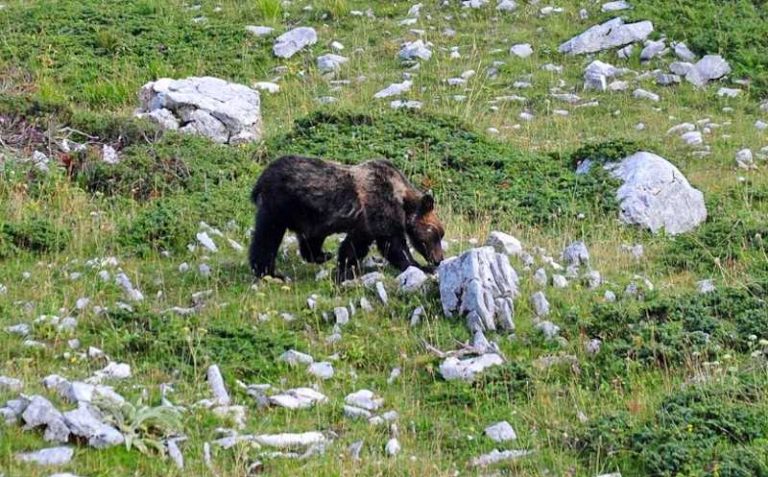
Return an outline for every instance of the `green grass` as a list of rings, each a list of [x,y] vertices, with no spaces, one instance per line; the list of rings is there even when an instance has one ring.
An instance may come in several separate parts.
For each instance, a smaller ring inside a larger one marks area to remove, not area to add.
[[[0,425],[0,473],[36,477],[64,471],[86,476],[247,475],[248,464],[261,459],[266,475],[483,475],[467,465],[474,456],[495,449],[535,449],[534,455],[487,470],[505,475],[593,475],[619,471],[625,476],[766,476],[766,321],[766,177],[764,161],[755,172],[736,170],[733,154],[744,146],[758,151],[768,139],[753,126],[761,114],[755,100],[765,93],[764,5],[748,1],[637,2],[628,17],[653,20],[658,34],[685,41],[698,53],[721,53],[732,63],[736,77],[751,77],[750,93],[734,99],[717,98],[718,83],[698,91],[686,83],[667,90],[647,79],[638,85],[662,95],[658,105],[635,100],[627,93],[582,92],[582,70],[591,59],[564,57],[555,52],[562,41],[611,16],[592,6],[588,22],[578,19],[579,1],[563,0],[564,13],[540,17],[540,6],[522,2],[512,15],[425,2],[416,25],[399,25],[412,4],[386,1],[238,2],[10,0],[0,14],[0,285],[0,373],[24,380],[26,393],[50,395],[39,381],[51,373],[82,380],[105,365],[80,354],[91,345],[132,366],[133,378],[111,384],[134,405],[159,406],[161,383],[174,385],[168,399],[189,409],[181,415],[187,469],[180,471],[169,460],[123,447],[97,451],[78,444],[72,464],[51,470],[16,463],[14,453],[45,447],[41,432]],[[244,253],[230,247],[227,238],[246,246],[254,218],[249,189],[268,161],[287,153],[323,156],[351,164],[382,155],[396,163],[419,187],[434,191],[452,256],[483,241],[490,230],[502,230],[520,238],[528,251],[540,246],[557,259],[565,244],[583,238],[606,283],[593,292],[574,281],[566,289],[546,289],[563,340],[545,341],[533,327],[530,294],[538,290],[519,261],[511,260],[522,279],[514,337],[494,336],[509,361],[472,383],[445,382],[438,374],[440,360],[424,348],[423,341],[445,351],[470,338],[462,321],[444,318],[435,285],[416,295],[396,294],[395,270],[384,267],[391,303],[384,307],[371,289],[338,287],[316,274],[334,265],[309,265],[299,260],[295,245],[286,243],[278,265],[293,281],[253,283]],[[264,141],[235,148],[158,130],[132,115],[140,86],[156,78],[211,75],[246,84],[279,78],[280,93],[262,95]],[[677,237],[656,236],[617,224],[613,181],[599,173],[576,177],[573,165],[584,158],[608,161],[642,148],[669,158],[706,197],[710,219],[693,232]],[[249,445],[213,450],[213,472],[205,468],[202,449],[226,423],[193,403],[211,396],[204,374],[211,363],[218,363],[235,402],[248,407],[245,433],[322,430],[337,436],[324,455],[302,460],[265,458]],[[402,99],[423,101],[422,112],[391,111],[388,100],[372,100],[374,93],[403,77],[404,66],[395,58],[401,43],[420,37],[410,29],[422,29],[436,54],[414,71],[414,87]],[[389,430],[343,417],[343,396],[366,387],[385,398],[385,410],[397,410],[402,454],[392,459],[383,452]],[[309,410],[260,409],[236,381],[285,389],[316,384],[331,402]],[[319,43],[283,62],[271,55],[272,38],[256,38],[245,31],[245,25],[272,25],[278,34],[303,24],[317,28]],[[5,332],[5,326],[31,322],[42,315],[76,316],[79,325],[73,333],[38,324],[29,338],[45,342],[46,349],[25,348],[22,338]],[[290,348],[333,362],[337,374],[325,383],[276,359]],[[719,125],[704,136],[712,154],[698,158],[668,128],[706,118]],[[332,310],[364,298],[375,304],[371,314],[358,309],[336,344],[325,341],[333,332]],[[318,74],[314,60],[336,40],[350,61],[331,79]],[[483,436],[484,427],[508,419],[519,435],[517,442],[497,445]],[[202,221],[222,231],[217,254],[193,246]],[[44,176],[19,161],[38,149],[63,165]],[[145,301],[121,307],[126,298],[113,278],[121,269],[144,294]],[[641,301],[621,295],[636,275],[646,276],[656,285]],[[595,58],[639,71],[664,66],[670,57],[643,67],[636,56],[625,61],[606,51]],[[575,107],[550,97],[552,87],[600,103],[593,107]],[[99,160],[102,142],[116,147],[123,162],[112,167]],[[64,139],[91,143],[85,152],[63,153],[53,144]],[[535,54],[526,60],[509,57],[510,45],[531,42]],[[191,307],[198,292],[207,294],[196,314],[180,317],[172,307]],[[365,443],[360,463],[345,457],[346,446],[362,438]],[[719,289],[711,295],[697,295],[695,281],[712,278]],[[149,447],[164,432],[159,420],[144,429]],[[621,245],[643,243],[646,257],[636,261]],[[128,429],[154,411],[125,411]],[[476,70],[465,86],[453,87],[443,80]],[[421,325],[410,327],[409,316],[418,305],[426,309]],[[591,356],[584,346],[592,337],[604,340],[599,354]],[[566,355],[561,364],[542,368],[541,357]],[[484,74],[494,61],[505,61],[495,79]],[[565,67],[561,76],[540,69],[549,62]],[[529,76],[533,87],[519,90],[512,83]],[[495,99],[514,94],[526,96],[523,103]],[[620,296],[614,305],[603,300],[606,289]],[[402,368],[399,380],[386,384],[393,367]],[[306,299],[318,295],[318,310],[308,310]],[[83,311],[74,306],[81,296],[92,300]],[[449,47],[459,47],[462,59],[449,59]],[[519,120],[522,110],[535,114],[533,122]],[[316,101],[325,95],[339,100],[327,106]],[[350,15],[371,8],[376,18]],[[80,351],[67,346],[72,337],[81,340]],[[0,404],[16,395],[0,389]],[[445,27],[456,30],[455,38],[440,34]],[[100,263],[114,255],[118,266]],[[330,79],[351,80],[339,88]]]

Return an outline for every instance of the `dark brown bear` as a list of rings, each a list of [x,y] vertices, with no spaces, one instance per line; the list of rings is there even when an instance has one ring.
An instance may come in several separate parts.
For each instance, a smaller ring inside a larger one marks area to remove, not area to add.
[[[387,160],[374,160],[353,166],[349,166],[313,158],[285,156],[270,164],[259,178],[252,192],[252,200],[259,207],[249,252],[251,268],[258,277],[275,274],[275,261],[279,247],[287,229],[297,233],[301,257],[310,263],[323,263],[333,256],[323,251],[323,243],[326,237],[335,233],[347,233],[338,251],[337,282],[349,279],[359,273],[360,262],[367,254],[371,245],[375,242],[382,254],[390,263],[401,271],[413,265],[432,272],[433,267],[422,267],[414,259],[409,250],[406,235],[413,246],[432,266],[439,264],[443,258],[441,242],[445,230],[434,212],[434,201],[431,195],[421,193]]]

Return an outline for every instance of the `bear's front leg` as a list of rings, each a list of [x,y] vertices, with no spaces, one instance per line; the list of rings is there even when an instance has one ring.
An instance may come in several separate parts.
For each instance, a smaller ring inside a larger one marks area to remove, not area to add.
[[[382,254],[389,262],[393,266],[402,271],[406,270],[409,266],[414,266],[422,268],[411,255],[405,235],[385,238],[377,240],[377,246]]]
[[[338,266],[336,276],[337,283],[352,279],[360,272],[361,267],[360,262],[368,254],[372,241],[369,237],[349,234],[341,244],[339,248],[338,257]]]

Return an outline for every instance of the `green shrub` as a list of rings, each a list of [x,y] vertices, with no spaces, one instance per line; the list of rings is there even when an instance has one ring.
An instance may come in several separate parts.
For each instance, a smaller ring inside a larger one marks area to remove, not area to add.
[[[765,390],[768,379],[763,369],[752,373],[742,373],[725,379],[721,382],[689,387],[670,395],[660,403],[654,414],[645,419],[637,419],[623,411],[611,413],[590,421],[576,432],[569,445],[580,451],[580,455],[587,463],[598,457],[613,466],[624,464],[635,469],[642,469],[642,474],[653,477],[692,476],[712,477],[733,476],[768,476],[768,460],[764,448],[768,434],[768,422],[765,418],[767,404]]]
[[[749,288],[722,288],[707,294],[692,293],[667,297],[651,296],[643,303],[625,301],[595,305],[590,313],[579,322],[585,334],[603,341],[602,351],[584,366],[594,368],[595,373],[589,372],[584,373],[587,379],[593,379],[597,372],[604,380],[613,377],[611,373],[622,375],[627,371],[626,360],[645,366],[660,364],[666,367],[681,364],[696,354],[700,360],[715,359],[726,352],[747,353],[754,344],[749,335],[765,338],[768,331],[768,295],[762,285]]]
[[[752,254],[756,254],[759,261],[768,251],[768,217],[758,211],[747,213],[727,214],[718,211],[711,213],[718,214],[690,233],[678,235],[672,238],[663,253],[661,259],[664,264],[675,270],[688,270],[702,272],[716,271],[719,266],[726,266],[748,259]]]
[[[189,376],[194,374],[196,366],[208,361],[218,363],[226,375],[245,380],[268,380],[277,379],[281,373],[280,367],[275,365],[279,356],[289,349],[303,349],[292,333],[224,323],[215,324],[203,330],[195,317],[180,317],[169,314],[162,315],[144,310],[129,311],[116,309],[107,312],[106,321],[111,328],[107,332],[102,325],[94,325],[93,332],[98,333],[105,343],[105,350],[114,358],[152,364],[167,372],[177,371]]]
[[[258,166],[250,157],[250,148],[235,148],[214,144],[204,138],[174,134],[168,134],[155,144],[138,144],[121,151],[121,162],[115,165],[107,164],[98,158],[88,159],[77,166],[76,180],[85,190],[111,195],[123,195],[139,200],[145,200],[175,193],[204,192],[220,188],[242,178],[245,183],[254,182],[257,176]]]
[[[6,258],[22,250],[37,253],[51,253],[63,250],[71,240],[71,231],[61,228],[46,218],[33,218],[20,222],[7,222],[0,224],[0,258]]]

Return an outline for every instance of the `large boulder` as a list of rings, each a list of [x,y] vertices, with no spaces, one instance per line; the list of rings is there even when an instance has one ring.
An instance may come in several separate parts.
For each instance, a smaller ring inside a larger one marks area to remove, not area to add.
[[[645,40],[653,31],[653,24],[649,21],[643,21],[629,24],[625,24],[621,18],[615,18],[602,24],[593,26],[579,35],[567,41],[560,45],[559,52],[567,54],[582,54],[593,53],[627,45],[636,42]]]
[[[495,251],[492,247],[487,246],[469,250],[460,256],[450,258],[442,262],[438,269],[441,300],[444,312],[448,316],[462,315],[467,317],[467,326],[471,332],[500,329],[515,330],[512,318],[514,309],[513,300],[518,294],[518,276],[511,266],[507,255]]]
[[[262,123],[259,92],[244,85],[229,82],[213,77],[190,77],[185,79],[164,78],[145,84],[139,94],[141,106],[137,112],[137,116],[150,118],[164,129],[178,130],[182,132],[203,135],[218,143],[240,144],[259,140],[262,135]]]
[[[615,177],[623,182],[617,192],[617,198],[620,204],[620,218],[624,223],[639,225],[657,233],[663,230],[668,234],[673,235],[688,232],[707,219],[707,211],[702,193],[690,185],[682,173],[673,165],[662,157],[649,152],[639,152],[616,163],[611,163],[603,166]]]

